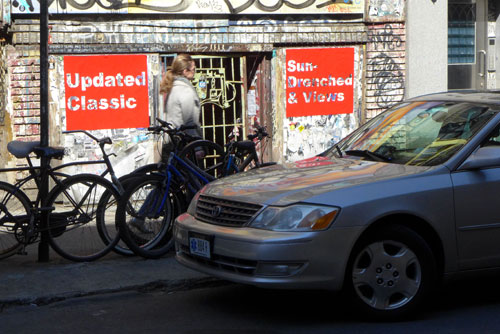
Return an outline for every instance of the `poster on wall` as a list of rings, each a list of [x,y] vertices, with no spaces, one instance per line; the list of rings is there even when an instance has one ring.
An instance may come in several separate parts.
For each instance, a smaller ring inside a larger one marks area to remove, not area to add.
[[[83,56],[64,56],[65,101],[66,117],[66,130],[86,130],[132,128],[140,128],[149,126],[149,99],[147,71],[147,55],[87,55]]]
[[[306,49],[286,49],[286,116],[291,117],[353,113],[354,48],[310,48]]]

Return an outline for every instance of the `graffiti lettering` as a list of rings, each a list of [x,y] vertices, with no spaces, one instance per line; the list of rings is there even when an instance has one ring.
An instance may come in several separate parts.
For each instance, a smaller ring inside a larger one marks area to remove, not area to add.
[[[375,94],[378,107],[383,108],[387,108],[402,100],[402,96],[387,95],[388,90],[404,89],[404,81],[400,66],[386,53],[381,53],[374,59],[369,62],[375,72],[376,71],[373,82],[376,90]]]
[[[374,33],[370,34],[369,39],[370,42],[374,43],[376,50],[379,50],[379,47],[382,47],[383,50],[394,50],[402,46],[402,41],[400,37],[394,34],[393,28],[390,24],[386,24],[382,32],[378,33]]]
[[[189,44],[187,45],[186,46],[187,50],[185,51],[190,52],[230,52],[233,48],[233,46],[229,44]]]
[[[216,12],[220,13],[224,11],[223,10],[222,7],[218,1],[214,0],[196,0],[196,4],[200,9],[211,10],[212,12]]]
[[[266,5],[261,2],[261,0],[249,0],[245,3],[235,8],[232,4],[230,0],[224,0],[231,14],[237,14],[242,12],[247,9],[253,5],[257,8],[263,11],[268,12],[273,12],[278,10],[284,6],[295,9],[303,9],[312,6],[317,0],[306,0],[302,3],[296,4],[286,0],[277,0],[274,5]],[[333,4],[338,3],[342,3],[352,5],[354,1],[350,0],[327,0],[326,2],[316,5],[317,8],[321,8]]]
[[[34,11],[34,7],[31,0],[14,0],[11,4],[15,7],[17,7],[23,12],[27,10],[30,11]]]
[[[392,17],[399,18],[403,15],[404,9],[404,0],[370,0],[369,7],[369,17]]]
[[[133,3],[130,3],[126,0],[48,0],[48,4],[49,8],[55,1],[61,9],[65,10],[69,7],[79,10],[86,10],[91,8],[95,5],[103,9],[110,10],[118,10],[126,8],[138,8],[158,12],[179,12],[188,8],[191,4],[193,0],[183,0],[175,1],[175,4],[171,6],[158,6],[142,4],[141,0],[137,0]],[[22,0],[29,3],[31,3],[31,0]],[[18,1],[14,1],[12,6],[17,7],[17,6],[14,2]],[[32,5],[29,11],[33,11]]]

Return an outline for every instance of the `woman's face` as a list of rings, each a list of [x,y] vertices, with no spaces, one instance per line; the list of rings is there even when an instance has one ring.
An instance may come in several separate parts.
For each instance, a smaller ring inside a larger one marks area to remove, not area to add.
[[[191,62],[189,67],[183,71],[183,75],[188,79],[191,80],[195,77],[194,76],[196,69],[196,67],[194,62],[195,61]]]

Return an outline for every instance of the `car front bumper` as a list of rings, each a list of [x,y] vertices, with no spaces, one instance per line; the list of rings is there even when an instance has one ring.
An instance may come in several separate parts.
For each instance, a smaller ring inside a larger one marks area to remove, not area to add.
[[[271,288],[327,289],[332,290],[341,290],[345,274],[345,269],[353,244],[360,232],[360,227],[339,229],[331,228],[325,231],[311,232],[280,232],[247,228],[228,227],[203,223],[187,213],[177,217],[174,228],[174,234],[176,249],[176,258],[178,262],[188,267],[213,276],[236,282]],[[191,254],[190,248],[190,237],[201,238],[210,241],[210,258]]]

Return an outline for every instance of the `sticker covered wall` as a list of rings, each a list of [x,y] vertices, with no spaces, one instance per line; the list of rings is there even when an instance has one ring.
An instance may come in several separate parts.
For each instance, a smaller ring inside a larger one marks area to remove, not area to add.
[[[147,55],[92,55],[90,56],[64,56],[66,123],[66,130],[86,130],[132,128],[148,127],[149,123],[149,100],[147,70]]]
[[[312,48],[307,49],[286,49],[286,117],[321,115],[344,114],[353,113],[353,88],[354,66],[354,48]]]

